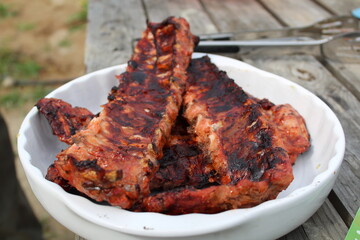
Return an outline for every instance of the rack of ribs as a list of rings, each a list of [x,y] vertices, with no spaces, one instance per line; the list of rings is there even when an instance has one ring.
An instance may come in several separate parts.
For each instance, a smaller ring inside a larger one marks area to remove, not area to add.
[[[211,63],[210,58],[206,56],[197,60],[193,60],[188,70],[189,74],[188,85],[184,99],[184,117],[188,120],[197,136],[197,141],[211,157],[215,169],[219,174],[221,184],[236,182],[238,178],[249,177],[254,180],[261,178],[263,171],[263,156],[270,152],[279,151],[290,153],[289,161],[293,163],[297,156],[308,149],[310,145],[309,137],[304,120],[296,110],[289,105],[275,105],[266,99],[258,99],[248,94],[231,79],[227,76],[226,72],[218,70],[217,66]]]
[[[184,98],[184,116],[190,124],[191,130],[196,136],[195,140],[202,150],[211,160],[211,164],[216,173],[214,185],[203,188],[188,186],[157,193],[145,198],[139,207],[139,211],[146,211],[161,212],[169,214],[181,214],[193,212],[208,213],[216,213],[221,211],[243,207],[249,207],[277,197],[282,190],[286,189],[293,179],[292,166],[297,156],[307,150],[310,145],[309,137],[304,120],[290,105],[275,105],[266,99],[259,100],[248,94],[222,71],[220,71],[206,56],[200,59],[193,59],[188,70],[189,75],[188,84]]]
[[[214,213],[233,208],[253,206],[269,199],[275,198],[280,191],[286,188],[292,177],[291,170],[292,158],[295,158],[309,147],[309,137],[302,118],[290,105],[275,105],[265,99],[260,100],[248,95],[253,105],[258,103],[258,107],[252,107],[249,114],[255,114],[253,109],[259,109],[263,114],[267,112],[271,115],[265,115],[265,120],[271,120],[278,132],[280,138],[267,139],[261,136],[258,140],[257,147],[264,145],[266,141],[280,145],[279,149],[258,160],[263,167],[270,163],[263,171],[263,176],[259,178],[259,174],[253,171],[249,174],[258,174],[257,178],[241,179],[236,183],[222,184],[220,174],[215,171],[205,144],[200,144],[194,135],[196,124],[189,124],[180,112],[170,135],[164,146],[162,158],[157,159],[159,167],[150,181],[150,194],[131,208],[136,211],[154,211],[172,214],[180,214],[194,212]],[[68,104],[60,100],[48,99],[41,99],[37,105],[40,112],[47,116],[52,128],[65,124],[61,128],[70,128],[65,125],[72,124],[74,133],[86,127],[82,114],[70,114],[81,109],[85,113],[90,111],[77,107],[73,108]],[[227,86],[235,87],[238,92],[242,89],[233,85],[232,80],[228,78],[224,72],[218,71],[208,58],[194,59],[189,71],[189,77],[187,93],[191,94],[190,87],[192,88],[203,83],[210,84],[212,80],[215,88],[215,81],[228,82]],[[46,178],[60,185],[68,192],[87,197],[77,190],[65,179],[61,177],[55,166],[50,165]],[[245,171],[251,171],[256,168],[243,165]],[[210,99],[203,98],[203,104],[211,103]],[[199,95],[194,106],[201,104]],[[241,151],[249,151],[245,146]],[[221,137],[220,132],[212,132],[216,134]],[[219,100],[216,104],[224,104]],[[89,119],[93,118],[93,115],[89,114]],[[205,91],[211,90],[211,85]],[[227,174],[231,177],[233,171]],[[262,122],[261,115],[257,114]],[[194,73],[202,73],[200,76]],[[197,135],[202,134],[198,130]],[[286,136],[280,135],[286,132]],[[211,119],[211,115],[206,117]],[[53,129],[55,134],[57,129]],[[229,95],[231,100],[232,94]],[[204,149],[204,153],[200,148]]]
[[[71,136],[70,146],[58,154],[54,165],[61,177],[78,190],[97,201],[106,201],[113,205],[128,209],[137,201],[150,193],[150,181],[159,167],[157,160],[163,155],[162,150],[180,108],[186,80],[186,72],[197,38],[190,33],[188,24],[184,19],[171,17],[160,23],[149,23],[137,45],[124,73],[118,76],[119,85],[113,88],[108,97],[109,102],[103,105],[102,111],[83,128]]]
[[[208,184],[210,178],[213,173],[209,167],[209,160],[197,146],[193,136],[187,132],[188,125],[185,119],[179,115],[172,129],[171,134],[164,147],[163,152],[163,157],[158,160],[159,164],[159,168],[150,183],[150,187],[152,192],[164,191],[178,187],[190,185],[199,187]],[[85,108],[78,107],[74,107],[70,104],[60,99],[50,98],[42,98],[36,105],[40,113],[44,115],[50,124],[53,134],[57,136],[59,140],[69,144],[68,139],[82,129],[86,127],[88,123],[95,115]],[[83,196],[88,198],[86,195],[80,192],[70,184],[67,180],[60,176],[59,172],[53,163],[48,168],[45,178],[59,185],[67,192]],[[70,134],[64,140],[64,133]]]
[[[75,107],[59,99],[41,99],[37,105],[40,112],[45,115],[55,135],[70,146],[57,155],[57,160],[49,167],[46,178],[62,186],[66,191],[88,197],[99,202],[104,202],[134,211],[162,212],[168,214],[205,213],[215,213],[231,209],[254,206],[268,200],[276,198],[281,191],[287,188],[293,179],[292,166],[299,155],[310,148],[310,139],[304,119],[289,104],[275,105],[266,99],[258,99],[247,93],[206,57],[190,60],[193,48],[198,39],[189,32],[189,26],[184,19],[171,17],[160,23],[149,23],[137,45],[124,73],[118,76],[119,85],[111,89],[107,102],[100,113],[95,115],[85,108]]]

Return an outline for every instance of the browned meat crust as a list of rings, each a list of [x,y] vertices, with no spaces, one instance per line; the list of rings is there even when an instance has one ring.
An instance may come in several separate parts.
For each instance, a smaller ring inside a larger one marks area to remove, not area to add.
[[[63,100],[52,98],[44,98],[39,100],[36,106],[41,113],[45,116],[49,123],[53,131],[54,135],[58,136],[59,140],[67,143],[71,145],[71,137],[79,130],[85,127],[95,115],[85,108],[77,107],[73,107],[68,103],[64,102]]]
[[[184,136],[172,136],[164,148],[164,155],[159,161],[159,168],[151,182],[151,188],[152,192],[160,192],[170,190],[178,187],[191,186],[198,188],[202,188],[208,185],[212,180],[214,172],[211,165],[208,157],[204,155],[190,134]]]
[[[51,164],[48,168],[47,173],[45,177],[46,179],[55,183],[62,187],[66,192],[72,193],[80,195],[82,194],[74,188],[67,180],[61,177],[57,169],[54,164]]]
[[[269,185],[269,181],[261,181],[255,182],[248,179],[243,179],[238,181],[235,185],[230,184],[207,186],[209,187],[198,189],[191,186],[173,189],[168,191],[161,192],[145,198],[142,203],[135,211],[161,212],[171,215],[175,215],[191,213],[218,213],[227,210],[239,208],[250,207],[257,205],[265,201],[276,198],[279,188],[275,185]],[[276,180],[274,175],[271,180]],[[276,179],[279,181],[282,179]]]
[[[309,136],[306,130],[304,122],[300,115],[289,105],[276,106],[265,99],[259,100],[249,95],[222,71],[218,70],[216,66],[211,63],[209,57],[203,57],[192,61],[188,70],[189,74],[188,85],[184,99],[184,116],[189,121],[193,131],[196,135],[196,140],[203,150],[210,157],[212,166],[216,172],[217,182],[222,185],[199,189],[188,187],[155,194],[144,199],[141,210],[177,214],[195,212],[214,213],[234,208],[254,206],[266,200],[273,199],[293,181],[291,161],[288,152],[294,157],[308,149],[309,145]],[[288,137],[282,137],[289,133],[289,129],[297,136],[288,143]],[[291,150],[288,146],[295,142],[301,145],[293,145]]]
[[[189,70],[189,86],[184,97],[184,103],[185,109],[184,116],[190,122],[197,137],[196,139],[211,158],[214,168],[219,175],[218,181],[223,184],[231,183],[235,184],[241,179],[249,179],[253,181],[259,181],[263,176],[265,170],[275,166],[269,163],[267,157],[279,152],[284,156],[277,159],[277,163],[284,162],[289,162],[287,152],[276,143],[281,140],[273,141],[281,136],[279,129],[273,121],[274,117],[271,110],[274,105],[266,100],[258,100],[249,95],[222,71],[219,71],[217,67],[211,63],[209,57],[204,57],[198,60],[193,60]]]
[[[172,129],[170,138],[165,145],[163,151],[163,157],[158,160],[159,164],[159,170],[155,173],[154,177],[151,181],[150,186],[153,192],[167,190],[182,186],[195,186],[200,187],[209,183],[212,173],[209,164],[209,160],[197,146],[192,135],[187,132],[188,125],[186,120],[179,115]],[[54,135],[58,136],[59,140],[62,140],[63,134],[59,131],[59,127],[68,129],[71,126],[75,126],[73,129],[74,133],[86,126],[84,121],[80,121],[81,117],[83,112],[91,112],[84,108],[73,107],[69,104],[61,100],[55,99],[41,99],[36,106],[42,106],[40,112],[46,116],[51,125]],[[61,186],[67,192],[79,195],[86,196],[74,188],[66,179],[62,178],[54,164],[50,164],[45,178]],[[51,109],[56,109],[53,114],[45,115]],[[76,119],[80,120],[77,124],[72,124]],[[81,112],[77,111],[79,109],[83,110]]]
[[[188,23],[182,18],[169,18],[163,22],[158,24],[150,23],[142,38],[136,46],[134,54],[129,62],[126,72],[118,76],[120,83],[118,87],[114,88],[108,98],[109,102],[104,105],[98,117],[91,120],[87,127],[74,135],[72,139],[73,143],[70,147],[58,154],[55,163],[60,175],[80,191],[98,201],[105,201],[123,208],[129,208],[137,201],[150,193],[150,182],[158,168],[157,159],[162,156],[162,149],[178,114],[186,81],[186,69],[189,63],[196,39],[190,34]]]
[[[272,123],[277,127],[278,136],[275,136],[273,140],[275,145],[281,147],[287,151],[291,164],[294,164],[298,156],[303,153],[307,151],[310,147],[310,136],[307,130],[306,126],[305,121],[299,113],[287,103],[282,105],[276,105],[272,107],[268,110],[272,116]]]

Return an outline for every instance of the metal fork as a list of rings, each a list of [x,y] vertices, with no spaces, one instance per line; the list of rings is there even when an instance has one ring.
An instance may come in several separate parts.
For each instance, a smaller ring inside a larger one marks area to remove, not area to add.
[[[254,31],[247,31],[235,33],[221,33],[200,35],[200,41],[195,51],[200,52],[238,52],[244,49],[264,47],[284,47],[305,46],[320,47],[319,52],[321,56],[328,59],[346,62],[359,62],[360,56],[360,32],[358,31],[360,24],[359,20],[353,17],[347,16],[340,16],[327,19],[308,26],[297,28],[289,28]]]

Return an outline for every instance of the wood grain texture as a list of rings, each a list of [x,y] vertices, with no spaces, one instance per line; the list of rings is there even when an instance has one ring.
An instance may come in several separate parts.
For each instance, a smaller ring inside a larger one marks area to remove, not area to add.
[[[309,238],[304,230],[303,226],[301,226],[297,228],[284,236],[280,238],[277,239],[279,240],[304,240],[309,239]]]
[[[338,79],[340,81],[360,100],[360,64],[358,63],[344,63],[327,60],[326,65],[328,68]]]
[[[140,37],[142,32],[146,27],[146,20],[144,10],[143,11],[141,0],[133,0],[121,1],[121,5],[118,0],[94,0],[89,1],[88,14],[88,19],[89,19],[86,39],[85,62],[87,72],[91,72],[103,68],[119,64],[126,63],[132,54],[131,39]]]
[[[169,16],[184,17],[190,23],[191,31],[195,34],[210,33],[214,33],[218,31],[212,21],[204,10],[200,2],[195,0],[184,0],[180,1],[176,0],[166,0],[168,1],[160,0],[144,0],[144,4],[150,21],[154,21],[156,22],[161,21]]]
[[[329,200],[326,200],[320,209],[308,221],[303,224],[303,226],[308,237],[313,240],[324,239],[344,239],[347,232],[347,227],[341,219],[336,211],[334,211],[333,207]]]
[[[201,0],[205,9],[208,11],[218,28],[220,32],[235,32],[249,30],[256,30],[269,29],[280,28],[282,25],[275,19],[257,2],[253,0],[244,0],[240,1],[234,0],[221,1],[215,0]]]
[[[326,63],[328,68],[360,101],[360,78],[359,80],[360,72],[360,63],[344,63],[333,61],[328,60]],[[334,0],[318,0],[319,2],[338,15],[350,15],[351,10],[360,7],[360,0],[344,0],[340,1]]]
[[[191,31],[195,34],[205,34],[210,33],[219,32],[216,25],[214,23],[211,15],[209,16],[206,10],[203,5],[199,1],[193,0],[182,0],[184,1],[172,0],[167,1],[161,0],[144,0],[144,3],[149,19],[156,21],[159,21],[171,15],[185,17],[190,24]],[[229,57],[237,56],[237,54],[232,53],[222,54]]]
[[[341,220],[340,216],[335,210],[329,200],[326,200],[324,203],[314,215],[299,228],[291,232],[278,240],[299,240],[308,239],[312,240],[327,239],[344,239],[346,232],[347,227],[345,225]]]
[[[325,7],[337,15],[350,15],[351,10],[360,7],[360,0],[316,0],[314,1]]]
[[[297,27],[309,25],[313,23],[324,19],[331,16],[331,14],[310,0],[280,0],[282,1],[276,0],[261,0],[262,3],[275,15],[285,23],[289,26],[293,27]]]
[[[322,81],[312,81],[315,83],[300,83],[312,91],[313,91],[329,104],[337,114],[341,121],[346,137],[346,152],[339,176],[334,188],[334,191],[341,201],[347,212],[341,214],[344,218],[347,224],[349,224],[349,219],[352,219],[360,205],[360,200],[356,200],[354,196],[360,196],[360,175],[359,177],[360,161],[359,141],[360,132],[359,121],[360,117],[359,113],[360,107],[359,101],[360,81],[358,76],[360,76],[360,64],[346,64],[328,61],[326,66],[329,66],[329,70],[334,74],[337,79],[318,62],[314,60],[305,60],[308,66],[301,66],[305,71],[306,75],[313,76]],[[312,4],[307,7],[304,4],[308,1],[300,1],[302,6],[288,5],[286,10],[288,14],[295,14],[298,12],[306,12],[306,9],[310,9]],[[297,70],[292,70],[292,73],[285,73],[286,69],[278,70],[271,68],[275,71],[285,75],[293,80],[300,80],[296,75]],[[315,19],[317,17],[325,18],[329,15],[320,11],[308,11],[309,18]],[[279,16],[292,27],[298,25],[291,20],[290,22],[284,14]],[[268,3],[276,1],[272,0],[263,0],[264,4],[266,2],[273,12],[279,8]],[[332,9],[336,9],[337,5],[332,1],[328,1],[326,6]],[[269,68],[267,63],[262,67]],[[305,19],[303,24],[308,23]],[[297,59],[293,57],[292,61]],[[284,60],[282,61],[290,61],[288,59]],[[320,68],[319,72],[316,68]],[[292,64],[298,64],[298,62]],[[316,86],[315,82],[318,82]]]

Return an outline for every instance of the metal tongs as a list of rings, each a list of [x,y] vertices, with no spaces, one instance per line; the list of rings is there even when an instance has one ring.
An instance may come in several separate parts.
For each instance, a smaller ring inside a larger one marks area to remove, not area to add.
[[[326,19],[318,22],[309,26],[294,28],[289,28],[253,31],[246,31],[234,33],[221,33],[200,35],[200,41],[195,51],[200,52],[214,53],[237,52],[246,49],[264,47],[303,47],[305,46],[320,47],[319,55],[324,58],[346,62],[360,62],[360,22],[357,18],[349,16],[340,16]]]

